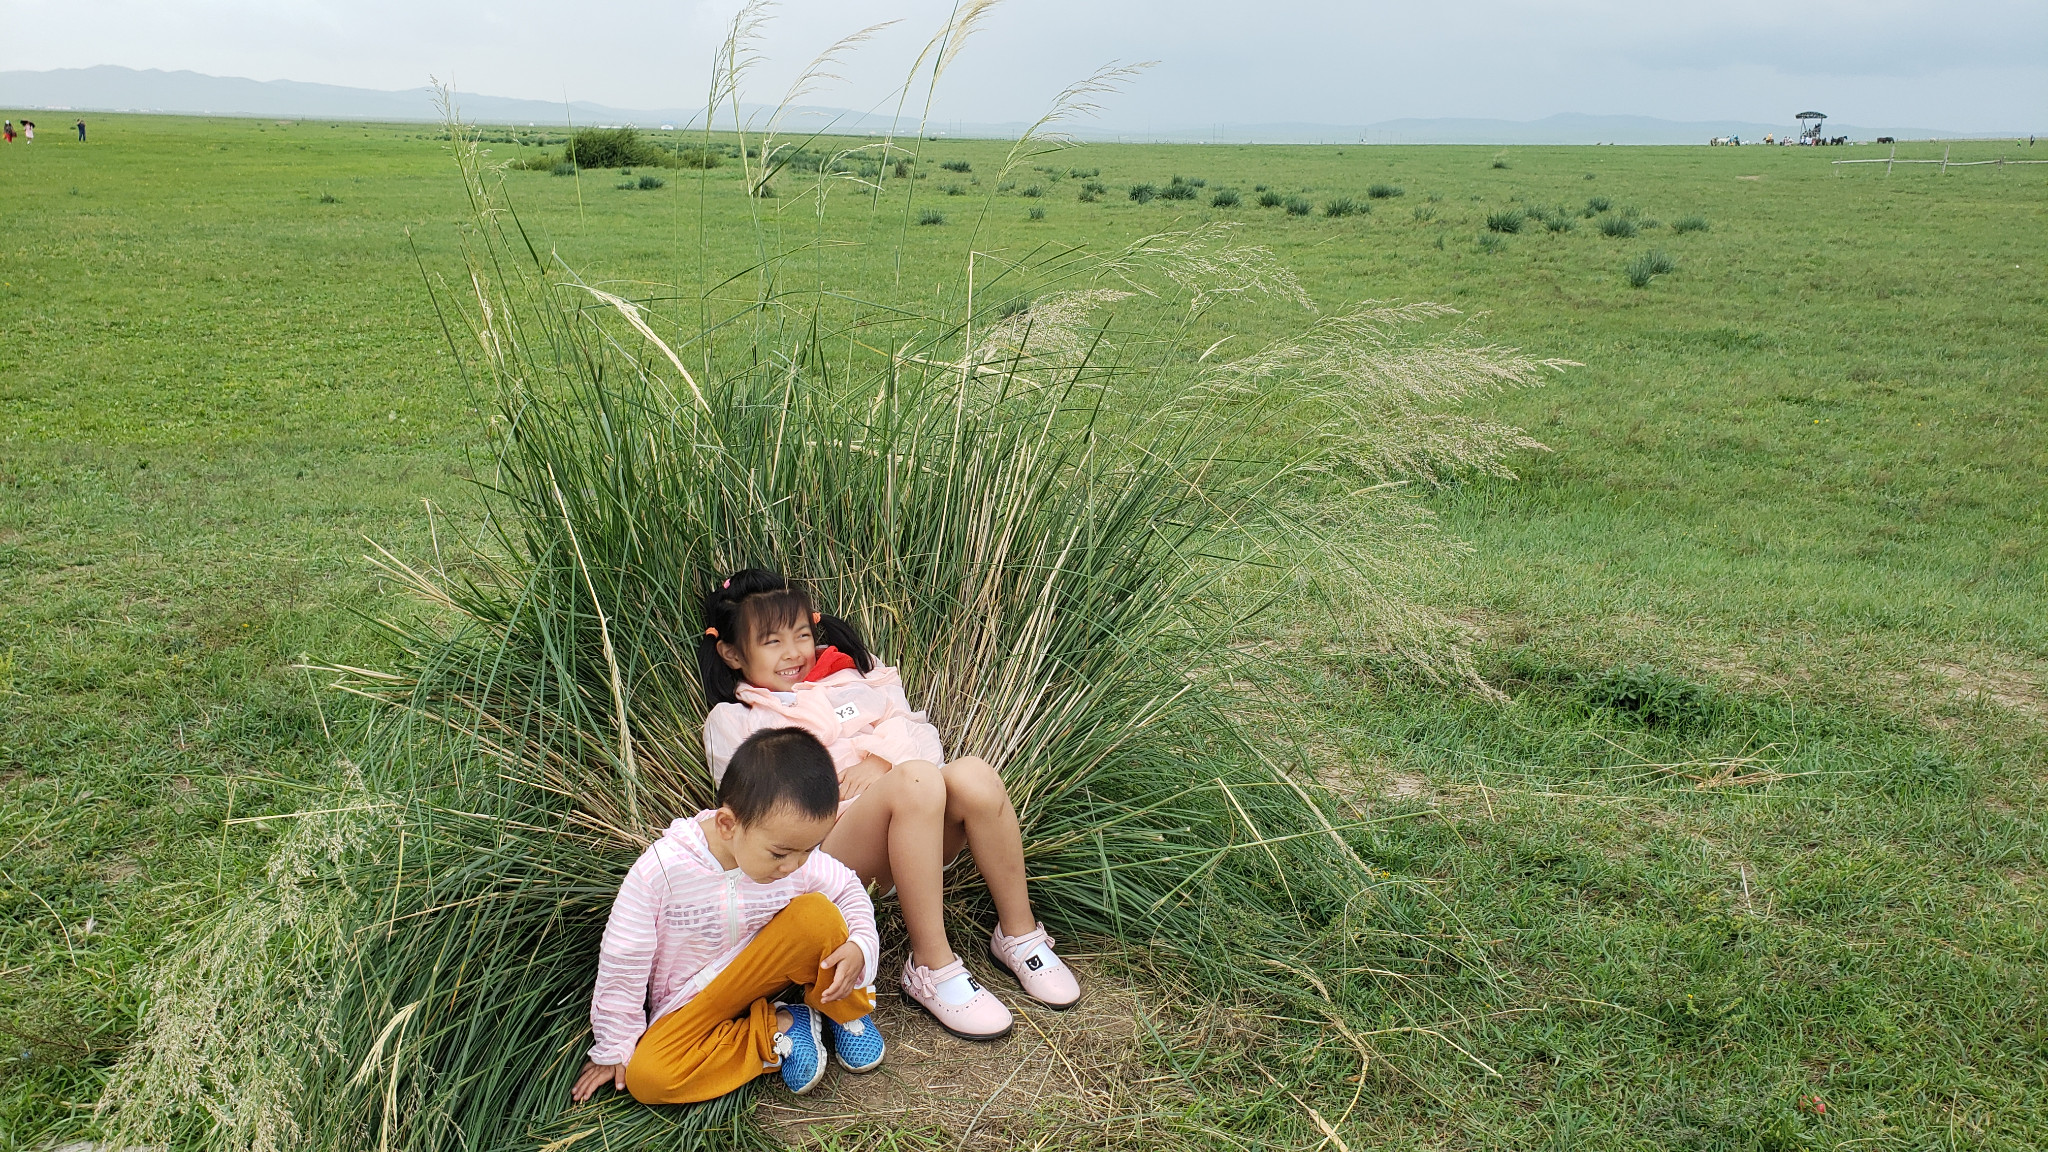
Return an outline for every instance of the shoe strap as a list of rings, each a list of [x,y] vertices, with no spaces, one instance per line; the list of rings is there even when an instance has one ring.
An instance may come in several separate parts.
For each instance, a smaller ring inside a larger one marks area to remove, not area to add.
[[[986,992],[966,968],[964,961],[957,958],[936,971],[906,962],[903,984],[919,998],[936,1000],[947,1007],[958,1007],[971,1002]]]

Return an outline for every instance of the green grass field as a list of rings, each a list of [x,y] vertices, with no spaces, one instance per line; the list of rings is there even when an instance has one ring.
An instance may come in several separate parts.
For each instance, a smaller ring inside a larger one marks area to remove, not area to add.
[[[998,191],[1002,143],[927,143],[912,207],[817,215],[794,175],[750,203],[735,165],[626,191],[617,172],[507,174],[522,220],[588,278],[632,295],[688,298],[772,250],[812,244],[779,274],[946,291],[968,250],[1017,254],[1041,244],[1117,245],[1161,229],[1226,218],[1297,270],[1318,303],[1435,299],[1464,309],[1488,338],[1584,366],[1488,404],[1551,448],[1514,462],[1520,479],[1453,484],[1428,498],[1472,554],[1427,595],[1472,625],[1482,669],[1509,705],[1412,682],[1345,638],[1301,655],[1296,680],[1323,711],[1330,770],[1370,811],[1418,813],[1373,834],[1375,864],[1427,881],[1415,924],[1462,923],[1500,980],[1318,975],[1356,1016],[1440,1033],[1388,1033],[1361,1086],[1356,1051],[1316,1022],[1271,1022],[1267,1041],[1159,1058],[1197,1088],[1163,1123],[1189,1144],[1316,1146],[1321,1114],[1350,1148],[2033,1148],[2048,1144],[2048,778],[2048,324],[2048,167],[1830,167],[1873,149],[1087,146],[1044,157]],[[440,141],[418,127],[100,116],[87,146],[56,138],[0,150],[0,1068],[0,1150],[77,1136],[142,1003],[135,972],[153,948],[261,869],[276,820],[336,769],[326,724],[343,704],[291,667],[300,658],[376,663],[368,616],[417,610],[368,574],[365,536],[411,557],[474,534],[477,427],[420,276],[454,275],[463,190]],[[1291,318],[1264,307],[1230,320],[1243,343],[1278,333]],[[1195,199],[1132,200],[1131,186],[1205,180]],[[2007,142],[1967,142],[1953,158],[2047,158]],[[1626,266],[1654,250],[1676,267],[1634,288]],[[1252,1068],[1292,1069],[1311,1090],[1294,1100]],[[1258,207],[1261,186],[1312,208]],[[1529,214],[1517,232],[1489,231],[1488,218]],[[1371,210],[1329,215],[1340,196]]]

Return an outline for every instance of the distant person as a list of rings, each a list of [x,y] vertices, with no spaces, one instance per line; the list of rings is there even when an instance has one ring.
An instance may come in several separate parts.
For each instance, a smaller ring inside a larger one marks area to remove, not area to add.
[[[22,123],[25,143],[33,143],[35,126],[32,121],[24,120]]]
[[[0,142],[11,144],[14,140],[16,135],[14,125],[10,119],[4,122],[4,127],[0,127]]]
[[[82,143],[86,141],[87,135],[85,122],[81,119],[76,122],[77,141]]]

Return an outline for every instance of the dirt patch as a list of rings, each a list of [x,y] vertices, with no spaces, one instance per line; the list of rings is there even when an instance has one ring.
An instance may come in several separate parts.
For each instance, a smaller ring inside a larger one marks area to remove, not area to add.
[[[2005,708],[2039,718],[2048,713],[2048,701],[2037,684],[2017,670],[2008,668],[1975,669],[1951,662],[1929,662],[1919,665],[1920,670],[1954,686],[1958,694],[1968,700],[1986,700]]]
[[[884,976],[875,1015],[890,1048],[884,1066],[859,1077],[835,1068],[820,1088],[801,1099],[773,1089],[763,1094],[755,1115],[773,1136],[795,1147],[850,1147],[848,1130],[871,1127],[942,1134],[958,1148],[1004,1148],[1057,1145],[1063,1133],[1097,1132],[1095,1143],[1129,1141],[1140,1113],[1158,1111],[1160,1095],[1180,1092],[1178,1075],[1162,1074],[1145,1057],[1149,1039],[1141,1018],[1147,996],[1136,984],[1110,976],[1103,958],[1061,950],[1085,989],[1082,1003],[1064,1012],[1051,1011],[1023,998],[986,958],[969,964],[985,976],[1018,1017],[1013,1033],[998,1042],[964,1042],[943,1031]],[[896,972],[901,954],[884,957],[883,973]]]
[[[1381,794],[1384,799],[1394,801],[1424,799],[1429,796],[1429,788],[1427,780],[1419,774],[1407,773],[1398,773],[1391,776],[1382,790]]]

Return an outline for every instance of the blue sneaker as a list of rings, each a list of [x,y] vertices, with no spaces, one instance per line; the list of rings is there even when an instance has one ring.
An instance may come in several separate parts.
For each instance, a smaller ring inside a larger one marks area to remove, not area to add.
[[[835,1058],[843,1069],[856,1074],[869,1072],[882,1065],[885,1054],[885,1043],[873,1015],[868,1015],[849,1024],[841,1024],[828,1017],[824,1017],[824,1026],[829,1035]]]
[[[793,1022],[786,1031],[777,1033],[774,1039],[774,1051],[781,1059],[780,1074],[787,1087],[795,1094],[802,1095],[813,1089],[823,1078],[826,1066],[820,1014],[801,1003],[776,1006],[789,1012]]]

